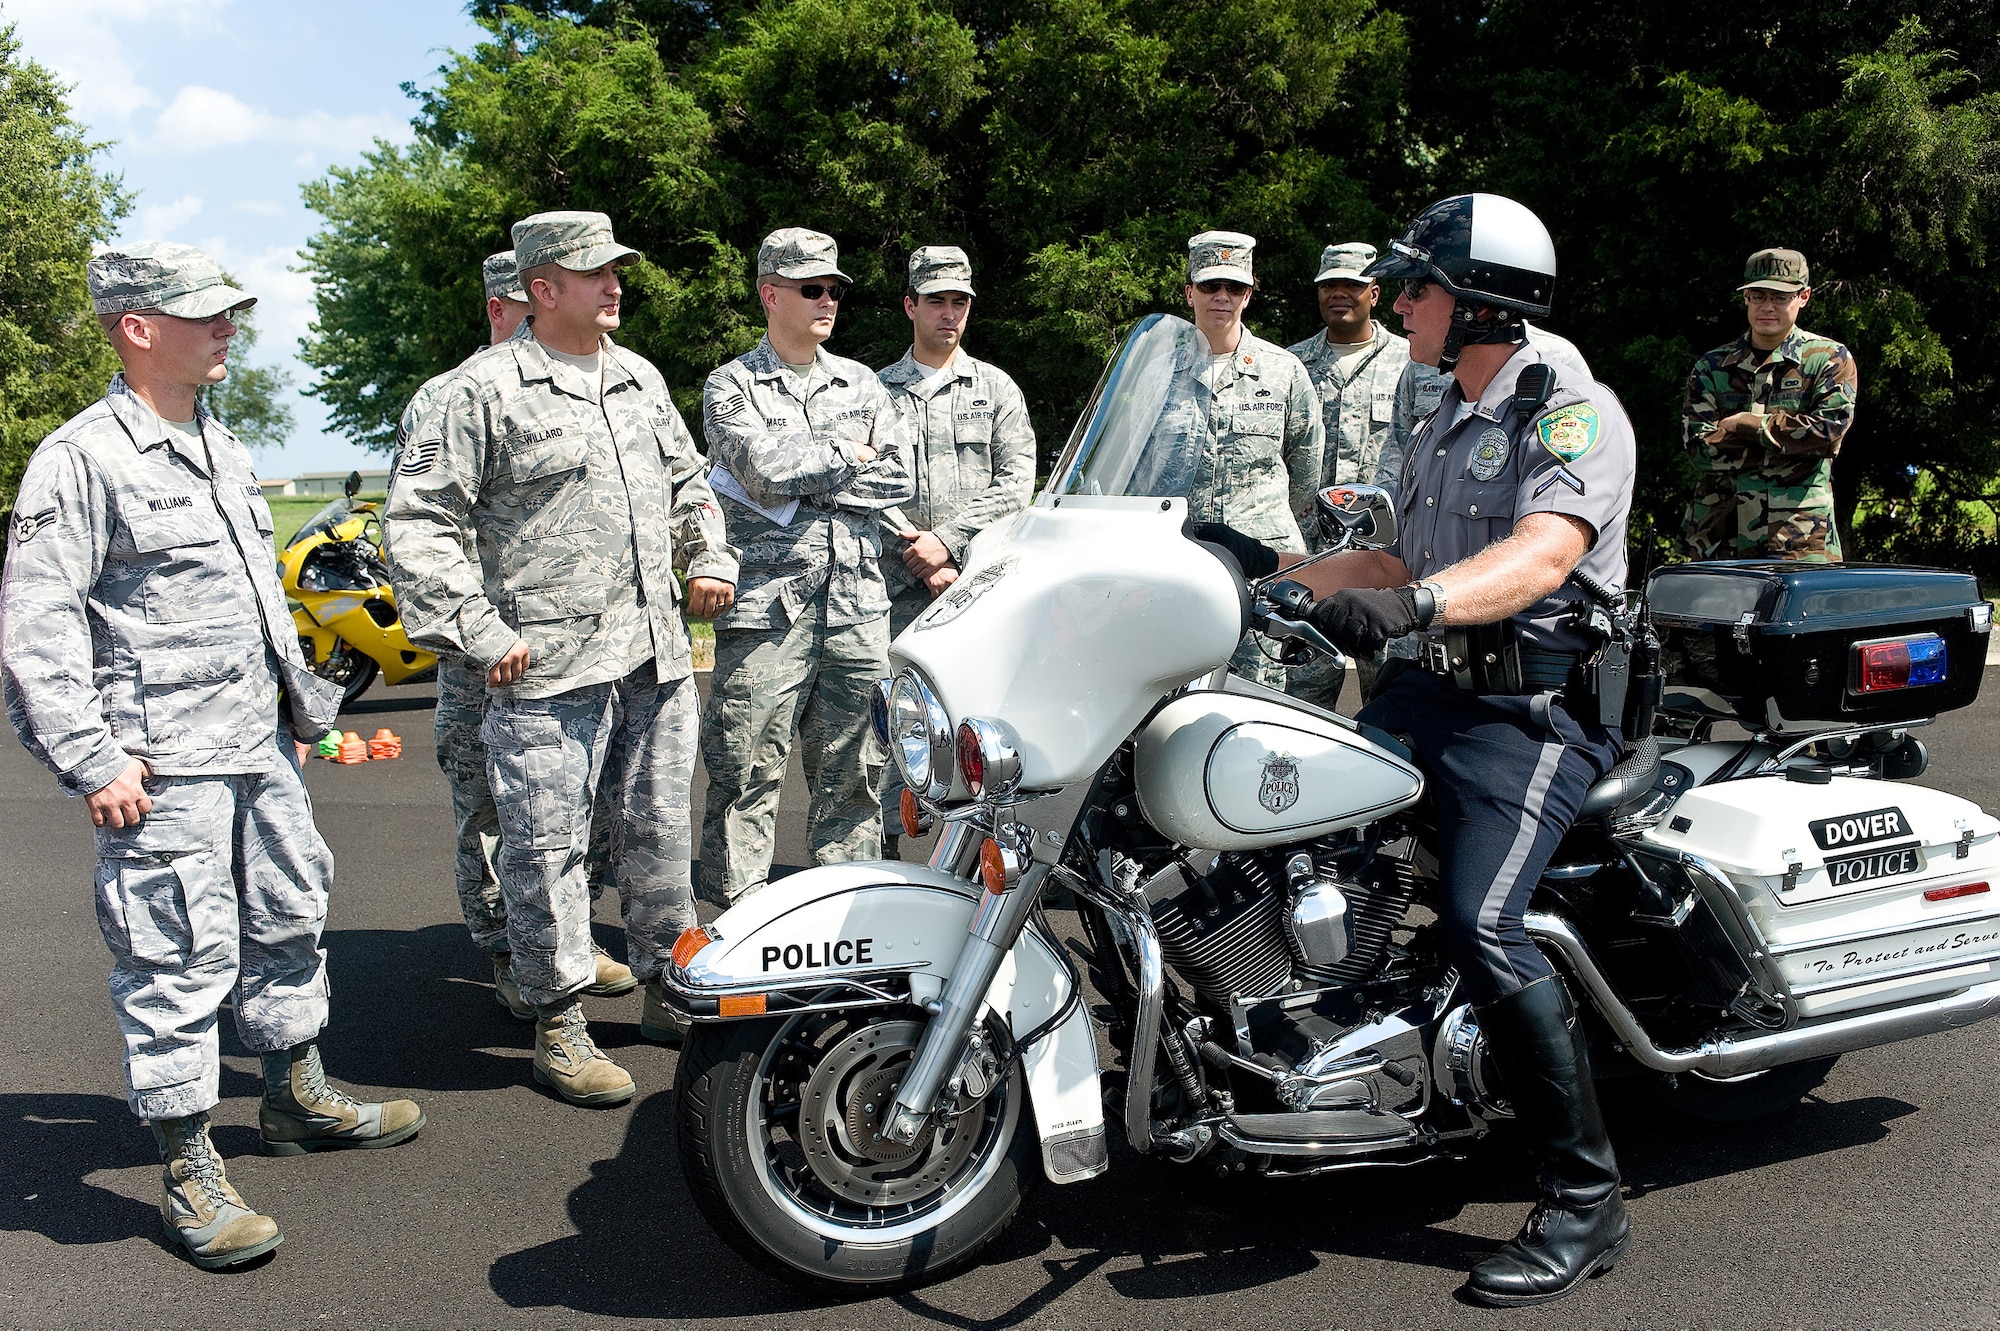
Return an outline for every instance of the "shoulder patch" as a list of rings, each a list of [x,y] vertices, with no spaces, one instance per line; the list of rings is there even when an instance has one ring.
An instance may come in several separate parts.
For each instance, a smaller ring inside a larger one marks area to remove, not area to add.
[[[431,436],[422,440],[413,448],[405,448],[397,469],[400,475],[421,476],[431,471],[441,453],[443,441],[440,436]]]
[[[41,530],[54,523],[58,515],[58,509],[51,507],[34,513],[16,513],[13,525],[13,535],[17,543],[25,543],[32,540]]]
[[[1596,408],[1588,403],[1579,403],[1548,413],[1537,424],[1537,432],[1543,446],[1566,464],[1574,462],[1588,453],[1597,441],[1601,421]]]

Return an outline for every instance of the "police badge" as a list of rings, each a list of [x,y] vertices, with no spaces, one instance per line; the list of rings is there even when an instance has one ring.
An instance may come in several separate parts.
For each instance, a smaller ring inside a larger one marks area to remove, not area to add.
[[[1258,797],[1260,805],[1273,814],[1283,813],[1296,803],[1300,794],[1297,759],[1287,754],[1275,753],[1265,759],[1263,765],[1263,778]]]
[[[1498,427],[1491,427],[1481,433],[1474,445],[1470,467],[1471,475],[1479,481],[1490,481],[1498,477],[1506,467],[1510,451],[1510,439],[1506,432]]]

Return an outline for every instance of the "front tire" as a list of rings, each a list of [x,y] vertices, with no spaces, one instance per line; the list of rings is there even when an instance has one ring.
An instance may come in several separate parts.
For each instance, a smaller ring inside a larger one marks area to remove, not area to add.
[[[904,1149],[872,1137],[923,1030],[923,1014],[898,1008],[695,1026],[680,1057],[677,1078],[677,1137],[683,1171],[700,1209],[722,1238],[754,1265],[790,1281],[853,1292],[929,1281],[967,1263],[1008,1224],[1040,1174],[1038,1141],[1018,1066],[986,1096]]]

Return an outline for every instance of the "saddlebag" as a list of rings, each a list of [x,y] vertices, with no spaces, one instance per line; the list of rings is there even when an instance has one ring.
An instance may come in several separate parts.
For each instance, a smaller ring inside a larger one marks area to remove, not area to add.
[[[1914,785],[1845,777],[1803,782],[1777,774],[1690,789],[1642,839],[1648,852],[1711,868],[1729,883],[1756,933],[1744,955],[1747,964],[1789,991],[1800,1019],[1899,1003],[2000,979],[2000,822],[1966,799]]]
[[[1754,730],[1793,734],[1920,721],[1972,704],[1981,688],[1992,606],[1981,598],[1976,577],[1942,570],[1886,565],[1735,561],[1671,565],[1651,575],[1647,594],[1651,617],[1661,642],[1664,689],[1660,711],[1693,719],[1732,719]],[[1868,648],[1905,640],[1902,684],[1889,674],[1864,675]]]

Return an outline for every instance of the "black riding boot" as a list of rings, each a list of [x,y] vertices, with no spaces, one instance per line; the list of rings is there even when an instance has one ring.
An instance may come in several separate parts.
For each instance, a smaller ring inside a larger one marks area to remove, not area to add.
[[[1629,1249],[1630,1235],[1616,1164],[1597,1100],[1580,1023],[1560,979],[1549,976],[1478,1010],[1479,1022],[1504,1078],[1519,1126],[1531,1143],[1540,1178],[1541,1198],[1518,1236],[1471,1272],[1464,1293],[1478,1302],[1504,1306],[1539,1303],[1563,1297],[1590,1275],[1610,1269]]]

